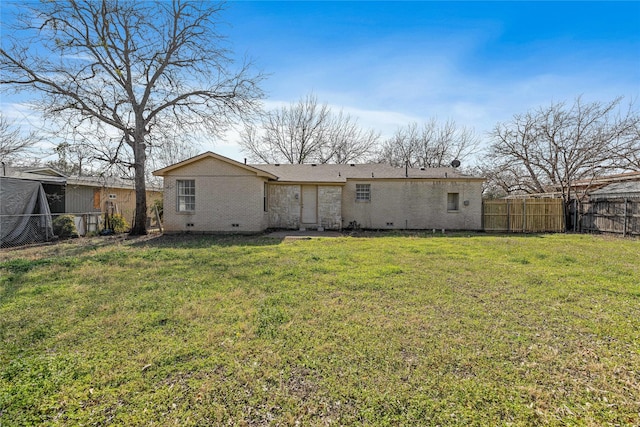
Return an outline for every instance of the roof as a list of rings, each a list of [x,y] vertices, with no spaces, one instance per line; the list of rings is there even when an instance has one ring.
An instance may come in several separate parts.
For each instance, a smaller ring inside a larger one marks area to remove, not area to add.
[[[242,163],[210,151],[152,172],[157,176],[163,176],[174,170],[208,158],[219,160],[255,173],[259,176],[282,182],[346,183],[346,179],[459,179],[483,181],[485,179],[465,175],[450,167],[438,168],[399,168],[384,164],[248,164]]]
[[[620,181],[627,181],[640,180],[640,171],[629,172],[621,173],[617,174],[607,175],[574,181],[574,185],[590,185],[597,184],[610,183]]]
[[[255,173],[259,176],[262,176],[274,179],[277,177],[265,171],[246,164],[242,163],[221,155],[209,151],[166,167],[152,172],[154,176],[162,176],[171,171],[207,158],[211,158],[225,162],[236,166]]]
[[[65,185],[67,178],[61,173],[50,168],[35,168],[13,167],[6,167],[4,171],[6,177],[14,178],[33,181],[38,181],[44,183],[50,184]]]
[[[111,176],[70,176],[67,180],[67,185],[78,186],[98,187],[103,188],[135,189],[135,185],[134,180]],[[146,189],[148,191],[162,191],[162,189],[147,184]]]
[[[593,199],[615,198],[628,197],[633,197],[635,198],[640,197],[640,181],[627,181],[625,182],[618,182],[607,185],[597,190],[592,191],[590,194]]]
[[[348,179],[457,179],[480,179],[461,174],[453,168],[448,167],[442,168],[399,168],[384,164],[258,164],[250,166],[266,171],[276,176],[279,182],[321,182],[344,183]]]
[[[6,177],[42,182],[46,184],[69,185],[108,188],[135,189],[135,185],[133,180],[109,176],[66,176],[57,170],[47,167],[40,168],[18,167],[6,167]],[[162,188],[147,185],[147,191],[162,191]]]

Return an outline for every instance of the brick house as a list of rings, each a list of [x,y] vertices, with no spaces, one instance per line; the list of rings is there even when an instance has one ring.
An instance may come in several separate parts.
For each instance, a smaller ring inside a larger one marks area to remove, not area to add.
[[[252,165],[239,162],[211,152],[207,152],[156,171],[154,175],[164,177],[164,229],[168,232],[259,232],[268,228],[338,230],[355,226],[368,229],[423,229],[478,230],[482,229],[482,184],[484,179],[461,174],[452,168],[397,168],[381,164],[270,164]]]

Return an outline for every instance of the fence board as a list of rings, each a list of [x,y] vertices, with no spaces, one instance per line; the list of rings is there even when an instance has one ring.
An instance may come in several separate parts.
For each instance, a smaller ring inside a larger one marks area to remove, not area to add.
[[[640,235],[640,199],[610,199],[608,200],[600,200],[581,203],[579,207],[579,221],[578,219],[579,230],[585,232],[598,232],[613,233],[627,235]]]
[[[560,232],[565,231],[564,208],[562,199],[510,199],[486,200],[483,204],[483,222],[485,231],[516,232]]]

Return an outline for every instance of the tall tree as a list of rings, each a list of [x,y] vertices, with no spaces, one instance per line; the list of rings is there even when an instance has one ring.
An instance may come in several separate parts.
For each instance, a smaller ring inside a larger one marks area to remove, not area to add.
[[[22,135],[20,128],[15,125],[15,123],[9,120],[0,113],[0,162],[9,163],[15,161],[31,151],[41,138],[34,132],[32,132],[27,135]]]
[[[628,108],[621,108],[621,98],[608,102],[585,103],[578,97],[572,104],[559,102],[521,114],[515,115],[511,121],[497,124],[490,135],[492,142],[487,155],[487,163],[492,164],[492,177],[498,180],[498,185],[508,192],[541,193],[549,191],[559,191],[566,202],[572,198],[572,185],[577,180],[590,178],[619,167],[623,164],[621,157],[638,138],[637,129],[640,117],[631,104]]]
[[[244,151],[252,160],[268,163],[288,163],[292,164],[313,163],[345,163],[364,160],[372,154],[379,138],[379,134],[371,130],[367,131],[359,127],[357,120],[341,111],[337,114],[333,113],[327,104],[319,104],[316,96],[308,95],[297,102],[265,113],[259,124],[247,123],[241,137],[241,145]]]
[[[404,127],[399,128],[394,135],[383,143],[379,156],[379,161],[396,166],[403,166],[408,163],[409,167],[440,167],[449,166],[453,160],[465,161],[479,149],[479,139],[472,130],[458,125],[452,119],[440,124],[437,119],[433,118],[421,125],[415,122],[411,123]]]
[[[187,138],[200,131],[216,134],[236,119],[255,111],[262,93],[258,85],[263,76],[251,71],[249,63],[234,65],[230,51],[225,48],[223,36],[218,32],[219,17],[223,7],[219,4],[178,0],[138,2],[125,0],[44,0],[28,8],[11,40],[3,35],[0,55],[2,76],[0,82],[13,88],[35,91],[43,95],[42,109],[64,125],[89,134],[101,133],[108,136],[113,143],[104,154],[111,163],[127,162],[134,172],[136,191],[136,213],[131,234],[146,234],[146,197],[145,174],[150,142],[162,140],[156,134]]]

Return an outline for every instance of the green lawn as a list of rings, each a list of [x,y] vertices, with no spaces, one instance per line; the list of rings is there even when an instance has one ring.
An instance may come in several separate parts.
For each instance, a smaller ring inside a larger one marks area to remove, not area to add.
[[[582,235],[447,235],[385,235],[285,241],[261,237],[211,237],[167,238],[133,241],[95,239],[0,253],[0,426],[47,425],[472,425],[640,425],[640,241]]]

